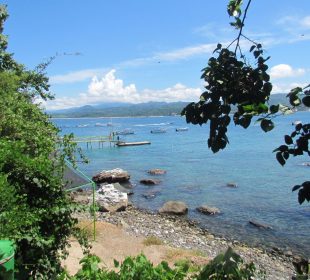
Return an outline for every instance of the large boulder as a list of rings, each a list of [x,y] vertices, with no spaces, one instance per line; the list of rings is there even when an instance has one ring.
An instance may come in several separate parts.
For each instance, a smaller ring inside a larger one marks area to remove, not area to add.
[[[144,179],[140,180],[140,183],[146,185],[155,185],[160,184],[161,181],[159,180],[148,178],[146,179]]]
[[[113,212],[124,211],[128,205],[128,200],[127,193],[118,190],[112,185],[114,184],[108,184],[104,185],[101,185],[99,189],[98,189],[95,194],[95,198],[98,208],[99,206],[99,211],[106,212]]]
[[[153,170],[149,170],[148,173],[152,175],[162,175],[166,174],[166,171],[161,169],[151,169]]]
[[[220,210],[219,209],[215,207],[211,207],[206,205],[202,205],[202,206],[196,208],[196,210],[204,214],[208,215],[212,215],[219,214],[220,212]]]
[[[118,182],[119,183],[124,182],[128,182],[130,178],[130,176],[127,171],[125,171],[119,168],[116,168],[116,169],[105,171],[107,170],[104,170],[94,176],[93,176],[92,180],[98,184],[105,183],[114,183]]]
[[[180,201],[168,201],[159,209],[159,213],[162,214],[182,215],[185,215],[188,211],[188,207],[184,202]]]

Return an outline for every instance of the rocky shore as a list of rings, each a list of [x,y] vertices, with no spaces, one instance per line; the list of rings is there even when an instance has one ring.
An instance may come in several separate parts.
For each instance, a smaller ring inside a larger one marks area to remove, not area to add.
[[[163,207],[156,213],[140,209],[126,202],[126,206],[120,210],[110,211],[103,211],[97,212],[97,220],[106,222],[120,226],[129,234],[133,236],[146,237],[157,237],[164,243],[177,248],[196,250],[209,257],[213,258],[220,253],[226,251],[228,247],[232,247],[246,262],[254,261],[257,270],[266,271],[266,279],[280,280],[291,279],[295,274],[293,262],[297,263],[302,260],[299,256],[295,256],[290,252],[283,252],[276,248],[265,249],[265,248],[251,247],[238,241],[216,236],[201,228],[194,222],[183,215],[188,211],[185,204],[182,214],[173,213],[177,215],[169,215],[171,208],[167,211],[163,211]],[[116,181],[114,176],[111,177],[110,171],[105,171],[100,173],[97,179],[101,182],[111,183]],[[219,212],[219,209],[204,206],[201,210],[208,212],[205,214],[215,214]],[[128,181],[130,177],[125,171],[117,170],[118,178],[122,172]],[[78,195],[78,197],[88,194],[83,192]],[[110,185],[102,186],[103,189]],[[108,173],[109,180],[106,179]],[[101,204],[103,203],[95,199]]]
[[[212,235],[206,230],[200,228],[193,222],[183,217],[175,216],[163,215],[142,210],[137,208],[130,204],[125,211],[117,212],[97,212],[97,221],[103,221],[120,226],[129,234],[135,236],[144,236],[142,237],[154,236],[160,239],[166,244],[179,248],[197,250],[209,257],[213,258],[220,253],[226,251],[229,246],[233,248],[247,262],[253,261],[257,269],[261,270],[266,272],[266,279],[281,280],[292,279],[294,272],[293,261],[298,261],[298,257],[287,256],[276,250],[267,251],[262,248],[250,247],[237,241],[230,240]]]

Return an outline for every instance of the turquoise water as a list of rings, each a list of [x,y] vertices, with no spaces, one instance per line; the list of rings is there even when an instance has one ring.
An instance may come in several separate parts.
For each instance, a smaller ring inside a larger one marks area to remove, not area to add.
[[[129,128],[135,131],[135,135],[119,136],[126,141],[150,141],[151,145],[118,148],[107,144],[99,149],[97,144],[93,144],[91,149],[86,149],[86,145],[81,144],[83,151],[90,160],[90,164],[79,167],[87,174],[91,176],[104,169],[123,168],[131,174],[131,181],[134,185],[134,194],[131,198],[134,204],[144,209],[157,210],[166,200],[183,200],[190,206],[188,217],[199,222],[201,226],[216,234],[243,241],[255,245],[260,244],[279,247],[285,250],[290,249],[294,252],[310,257],[310,204],[300,206],[297,201],[297,193],[291,191],[292,187],[309,179],[310,166],[301,165],[309,160],[308,156],[293,158],[283,167],[278,164],[272,150],[284,143],[283,135],[293,132],[292,122],[298,120],[309,122],[310,112],[300,112],[295,114],[275,119],[276,129],[268,133],[264,133],[257,124],[246,129],[231,125],[229,133],[230,145],[224,150],[214,155],[207,147],[208,126],[195,126],[186,124],[184,118],[176,116],[170,117],[158,117],[97,119],[93,118],[75,119],[56,119],[52,120],[62,129],[62,133],[73,133],[78,136],[108,135],[112,130],[121,130]],[[155,177],[163,182],[159,185],[150,187],[138,184],[141,179],[149,177],[147,170],[158,168],[166,170],[167,175]],[[195,207],[205,204],[217,207],[221,210],[222,214],[217,216],[205,216],[196,212]],[[271,225],[274,229],[268,230],[263,230],[253,227],[247,222],[252,219]],[[168,132],[161,134],[150,134],[151,129],[160,127],[166,128]],[[150,192],[157,192],[156,198],[147,199],[142,195]],[[229,188],[225,186],[229,181],[237,184],[239,188]],[[189,127],[188,131],[180,132],[174,130],[179,127]],[[112,121],[113,126],[95,126],[96,123],[106,124]],[[77,125],[88,125],[82,128]]]

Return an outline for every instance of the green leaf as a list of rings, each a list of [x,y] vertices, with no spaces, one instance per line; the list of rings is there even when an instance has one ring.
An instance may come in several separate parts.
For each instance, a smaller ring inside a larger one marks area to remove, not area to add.
[[[112,260],[114,261],[114,267],[117,268],[119,267],[119,263],[116,259]]]

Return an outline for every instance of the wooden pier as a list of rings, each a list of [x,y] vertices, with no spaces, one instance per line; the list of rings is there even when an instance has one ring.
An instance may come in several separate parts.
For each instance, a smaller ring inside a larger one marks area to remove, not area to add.
[[[113,142],[114,146],[118,141],[115,138],[112,134],[108,136],[84,136],[74,137],[72,140],[72,142],[79,143],[86,143],[86,147],[92,149],[93,144],[94,144],[98,143],[98,147],[101,148],[103,147],[104,143],[110,143],[110,146]]]

